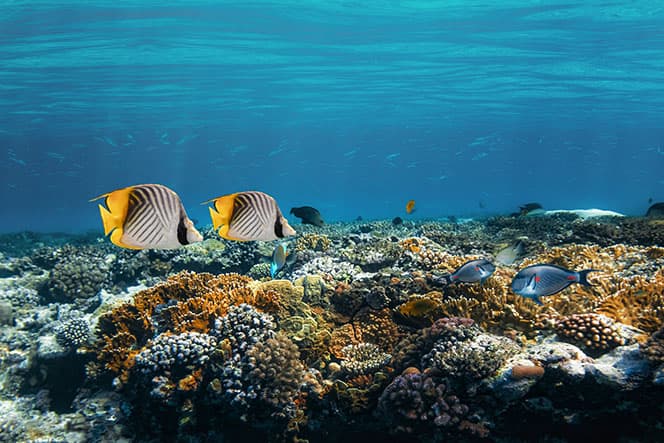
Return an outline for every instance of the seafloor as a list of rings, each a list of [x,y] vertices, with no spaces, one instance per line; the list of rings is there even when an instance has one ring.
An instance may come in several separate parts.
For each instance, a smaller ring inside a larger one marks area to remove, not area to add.
[[[126,251],[112,245],[97,232],[80,236],[22,233],[0,237],[0,441],[112,442],[359,441],[377,437],[384,442],[411,441],[621,441],[664,441],[664,226],[661,221],[643,218],[583,219],[562,215],[551,217],[498,217],[464,223],[424,221],[394,225],[388,221],[330,224],[321,228],[295,225],[300,234],[288,245],[294,261],[271,281],[268,261],[275,243],[222,241],[208,229],[205,242],[175,251]],[[592,289],[576,284],[556,295],[543,298],[543,305],[510,293],[510,280],[518,269],[537,262],[553,263],[577,270],[591,268],[601,270],[591,274]],[[490,257],[519,238],[527,250],[513,265],[500,265],[486,283],[449,285],[440,277],[471,258]]]

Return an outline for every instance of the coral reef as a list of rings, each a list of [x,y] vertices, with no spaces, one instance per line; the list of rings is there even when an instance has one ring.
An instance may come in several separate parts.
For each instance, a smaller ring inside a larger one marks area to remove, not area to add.
[[[73,318],[59,324],[56,328],[56,339],[60,345],[66,348],[77,348],[86,344],[87,344],[90,337],[90,329],[88,321],[80,317],[78,318]]]
[[[59,259],[55,264],[50,273],[47,285],[50,296],[60,301],[71,301],[78,298],[88,298],[97,294],[107,280],[110,268],[104,258],[96,254],[89,249],[82,249],[65,246]]]
[[[591,351],[605,351],[615,347],[627,344],[627,339],[623,336],[621,328],[611,319],[603,315],[590,313],[591,314],[574,314],[563,318],[558,321],[556,325],[556,333],[564,340]]]
[[[497,217],[484,221],[406,221],[396,226],[386,220],[328,224],[321,227],[301,226],[287,249],[298,256],[276,279],[270,279],[267,261],[275,245],[268,242],[226,242],[209,230],[206,241],[173,251],[125,251],[91,237],[28,235],[11,240],[0,251],[0,441],[41,441],[335,441],[370,435],[390,441],[449,441],[564,439],[571,436],[609,433],[630,440],[630,428],[656,442],[664,439],[661,409],[664,381],[664,270],[664,250],[652,225],[639,219],[584,219],[564,215],[552,217]],[[576,285],[542,299],[542,305],[512,293],[509,285],[517,270],[534,263],[552,263],[576,270],[592,268],[591,287]],[[473,258],[488,257],[517,238],[526,246],[525,256],[509,266],[498,265],[493,275],[482,284],[449,284],[444,276]]]
[[[350,375],[366,375],[376,372],[387,364],[391,358],[390,354],[381,351],[377,345],[370,343],[361,343],[357,344],[351,344],[343,347],[341,351],[343,355],[341,362],[341,368]]]
[[[641,344],[640,349],[643,354],[647,359],[655,364],[664,364],[664,326],[661,329],[657,331],[649,337],[645,343]]]

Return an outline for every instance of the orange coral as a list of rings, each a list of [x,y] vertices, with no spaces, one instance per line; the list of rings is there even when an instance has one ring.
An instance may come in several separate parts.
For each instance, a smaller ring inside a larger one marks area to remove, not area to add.
[[[403,331],[399,327],[393,320],[391,311],[388,307],[378,311],[366,308],[358,312],[355,316],[353,320],[354,335],[364,342],[375,344],[390,354],[403,335]]]
[[[107,369],[120,375],[125,380],[134,363],[134,358],[154,335],[157,328],[162,332],[169,331],[176,333],[188,331],[208,332],[212,326],[214,318],[225,315],[232,304],[236,304],[255,301],[254,293],[248,286],[253,280],[248,277],[237,274],[226,274],[216,275],[183,271],[170,277],[166,281],[135,294],[133,303],[126,303],[101,316],[98,327],[100,339],[97,356],[99,361]]]
[[[362,341],[361,336],[357,337],[352,324],[345,324],[332,330],[329,342],[329,352],[335,357],[339,359],[344,358],[345,354],[342,350],[345,346],[352,344],[358,344]]]
[[[664,271],[660,270],[651,280],[641,276],[635,276],[621,281],[618,290],[601,301],[595,312],[609,317],[624,324],[630,325],[651,333],[660,328],[664,323]]]

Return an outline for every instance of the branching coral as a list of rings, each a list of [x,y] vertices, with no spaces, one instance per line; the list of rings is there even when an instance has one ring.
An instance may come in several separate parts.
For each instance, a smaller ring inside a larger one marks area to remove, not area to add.
[[[310,251],[315,251],[324,252],[328,250],[331,245],[331,242],[328,236],[324,234],[310,233],[304,233],[298,237],[295,243],[295,250],[299,252]]]
[[[341,366],[344,371],[351,375],[365,375],[373,373],[380,369],[389,362],[391,355],[381,351],[377,345],[370,343],[360,343],[345,346],[342,350],[344,356],[341,362]]]
[[[481,437],[485,437],[489,434],[486,426],[478,420],[471,422],[471,411],[468,405],[462,403],[460,399],[450,391],[447,385],[441,380],[434,379],[431,375],[417,371],[410,371],[396,377],[384,391],[379,400],[377,413],[390,424],[395,432],[406,433],[435,432],[446,431],[453,435],[466,431],[474,433]]]
[[[636,276],[622,280],[617,291],[603,299],[595,311],[596,313],[603,314],[622,323],[633,326],[650,333],[655,331],[664,325],[664,271],[660,270],[650,279],[643,276]]]
[[[246,287],[252,279],[236,274],[224,274],[216,276],[204,273],[198,274],[187,272],[182,272],[171,277],[166,281],[136,294],[132,303],[126,303],[101,316],[98,324],[99,348],[97,356],[100,363],[107,369],[120,375],[120,381],[126,381],[129,371],[134,365],[134,358],[155,334],[166,332],[179,333],[187,331],[206,333],[212,328],[214,319],[224,316],[232,303],[241,303],[253,293]]]

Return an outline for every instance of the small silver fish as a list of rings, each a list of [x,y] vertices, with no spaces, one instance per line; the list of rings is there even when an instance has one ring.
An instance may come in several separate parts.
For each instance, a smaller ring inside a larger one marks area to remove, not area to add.
[[[556,294],[574,283],[578,283],[587,286],[592,286],[587,279],[587,275],[598,270],[594,269],[583,270],[576,272],[556,265],[548,264],[535,264],[527,267],[519,271],[512,280],[511,287],[513,292],[524,297],[530,298],[539,304],[541,304],[539,297]]]
[[[492,275],[495,270],[495,266],[488,259],[477,259],[466,262],[451,274],[445,277],[448,283],[462,282],[467,283],[473,283],[477,282],[484,283],[484,281]]]
[[[518,257],[524,253],[525,249],[523,241],[519,240],[517,242],[499,251],[496,256],[496,261],[501,264],[506,265],[511,265],[515,262]]]

